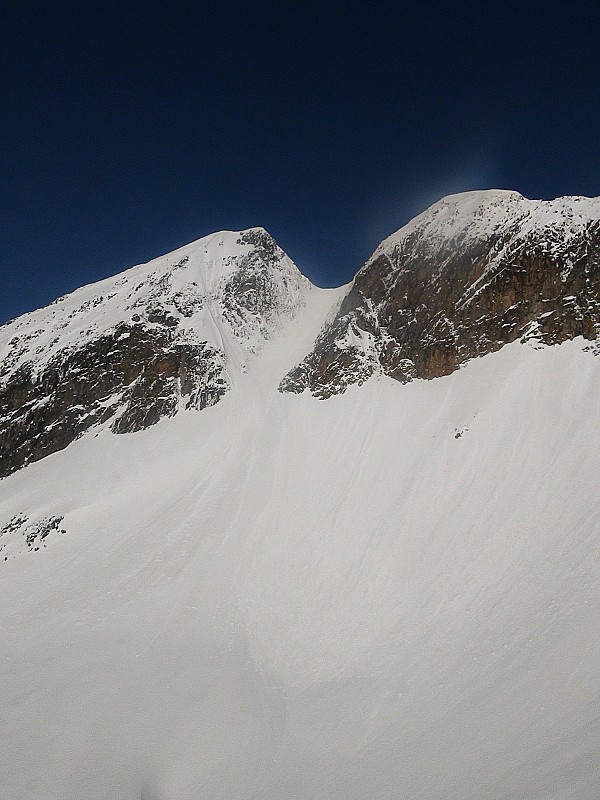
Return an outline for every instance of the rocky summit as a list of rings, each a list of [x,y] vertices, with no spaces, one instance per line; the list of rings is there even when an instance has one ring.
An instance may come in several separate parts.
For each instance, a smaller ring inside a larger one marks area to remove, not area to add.
[[[200,410],[217,402],[227,392],[236,370],[244,369],[245,360],[278,330],[284,317],[292,317],[303,305],[308,283],[265,230],[258,228],[240,232],[225,232],[212,235],[170,254],[58,299],[50,306],[7,323],[0,330],[0,477],[63,448],[90,428],[107,423],[116,434],[139,431],[182,409]]]
[[[281,390],[299,392],[308,389],[320,399],[342,392],[351,384],[361,383],[377,372],[403,382],[418,378],[430,379],[448,374],[475,357],[486,355],[517,339],[535,339],[550,345],[580,336],[594,343],[600,333],[600,200],[576,197],[547,201],[531,201],[514,192],[490,191],[461,194],[445,198],[384,241],[356,276],[335,317],[322,331],[311,353],[282,380]]]

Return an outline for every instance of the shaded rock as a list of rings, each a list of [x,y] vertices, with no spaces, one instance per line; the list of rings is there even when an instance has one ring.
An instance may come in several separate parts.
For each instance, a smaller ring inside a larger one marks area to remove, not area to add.
[[[0,476],[4,476],[26,464],[62,449],[91,427],[115,418],[111,427],[115,433],[133,432],[152,425],[165,416],[171,416],[180,408],[203,408],[217,402],[227,389],[221,353],[204,343],[181,339],[170,329],[121,324],[116,330],[89,343],[82,349],[61,353],[39,372],[31,364],[21,366],[0,389]]]

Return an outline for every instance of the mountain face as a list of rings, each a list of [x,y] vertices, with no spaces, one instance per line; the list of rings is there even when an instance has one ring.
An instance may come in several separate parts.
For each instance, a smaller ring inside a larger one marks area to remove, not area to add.
[[[311,286],[263,229],[217,234],[83,290],[0,328],[0,573],[3,609],[0,646],[0,800],[241,800],[594,800],[600,796],[600,494],[600,364],[598,344],[598,201],[572,197],[541,204],[504,191],[447,197],[383,243],[349,286],[327,291]]]
[[[201,409],[215,404],[225,395],[249,354],[256,353],[271,336],[303,307],[310,284],[264,230],[258,228],[242,232],[215,234],[166,256],[60,298],[47,308],[21,317],[0,328],[0,477],[62,448],[92,427],[108,422],[115,434],[139,431],[182,409]]]
[[[90,428],[109,423],[113,433],[134,433],[182,410],[201,410],[220,401],[252,356],[304,307],[312,287],[263,228],[215,234],[161,258],[65,296],[47,308],[19,318],[0,328],[0,477],[65,447]],[[554,344],[580,336],[595,343],[600,331],[600,200],[565,198],[553,201],[531,201],[514,192],[488,191],[446,197],[382,243],[355,278],[334,317],[323,327],[312,350],[281,380],[280,391],[298,393],[307,389],[321,400],[380,373],[402,382],[446,376],[472,358],[488,354],[517,339]]]
[[[321,333],[311,353],[282,380],[281,390],[299,392],[308,389],[317,397],[326,398],[379,372],[403,382],[418,378],[428,379],[447,375],[474,357],[486,355],[513,341],[533,338],[551,345],[580,336],[594,342],[600,333],[600,200],[565,198],[553,201],[531,201],[514,192],[489,191],[446,197],[382,243],[357,275],[335,318]]]

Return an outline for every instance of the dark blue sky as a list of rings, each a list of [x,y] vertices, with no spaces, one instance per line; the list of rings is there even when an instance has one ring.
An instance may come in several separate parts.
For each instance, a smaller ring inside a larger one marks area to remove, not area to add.
[[[177,2],[145,3],[11,3],[3,15],[0,54],[2,92],[0,190],[2,217],[0,245],[0,321],[46,303],[62,293],[168,251],[215,230],[264,225],[311,279],[322,286],[346,282],[383,237],[441,195],[471,188],[512,187],[531,197],[600,193],[600,12],[596,3],[570,3],[555,11],[550,3],[480,2],[448,3],[289,3]]]

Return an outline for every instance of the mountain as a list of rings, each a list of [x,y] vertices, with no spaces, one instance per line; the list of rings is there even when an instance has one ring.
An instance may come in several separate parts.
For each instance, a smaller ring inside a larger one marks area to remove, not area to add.
[[[600,200],[577,197],[546,201],[529,201],[514,191],[472,192],[446,197],[383,242],[356,277],[335,318],[322,333],[313,351],[283,380],[282,389],[293,392],[308,389],[323,399],[379,372],[401,381],[447,375],[472,358],[487,354],[515,340],[533,337],[550,345],[580,336],[594,342],[600,332]]]
[[[283,319],[294,316],[305,303],[311,286],[263,228],[215,234],[151,262],[58,299],[47,308],[23,316],[0,329],[0,477],[66,446],[90,427],[109,421],[115,434],[140,430],[181,409],[201,409],[215,404],[232,385],[250,353],[255,353],[280,328]]]
[[[84,288],[1,329],[0,576],[4,609],[0,650],[0,798],[10,800],[194,800],[198,798],[332,800],[596,800],[600,791],[600,570],[597,557],[600,537],[600,361],[597,357],[598,201],[573,197],[541,204],[512,193],[486,192],[446,198],[382,244],[349,286],[331,290],[313,288],[263,229],[214,235],[107,281]]]

